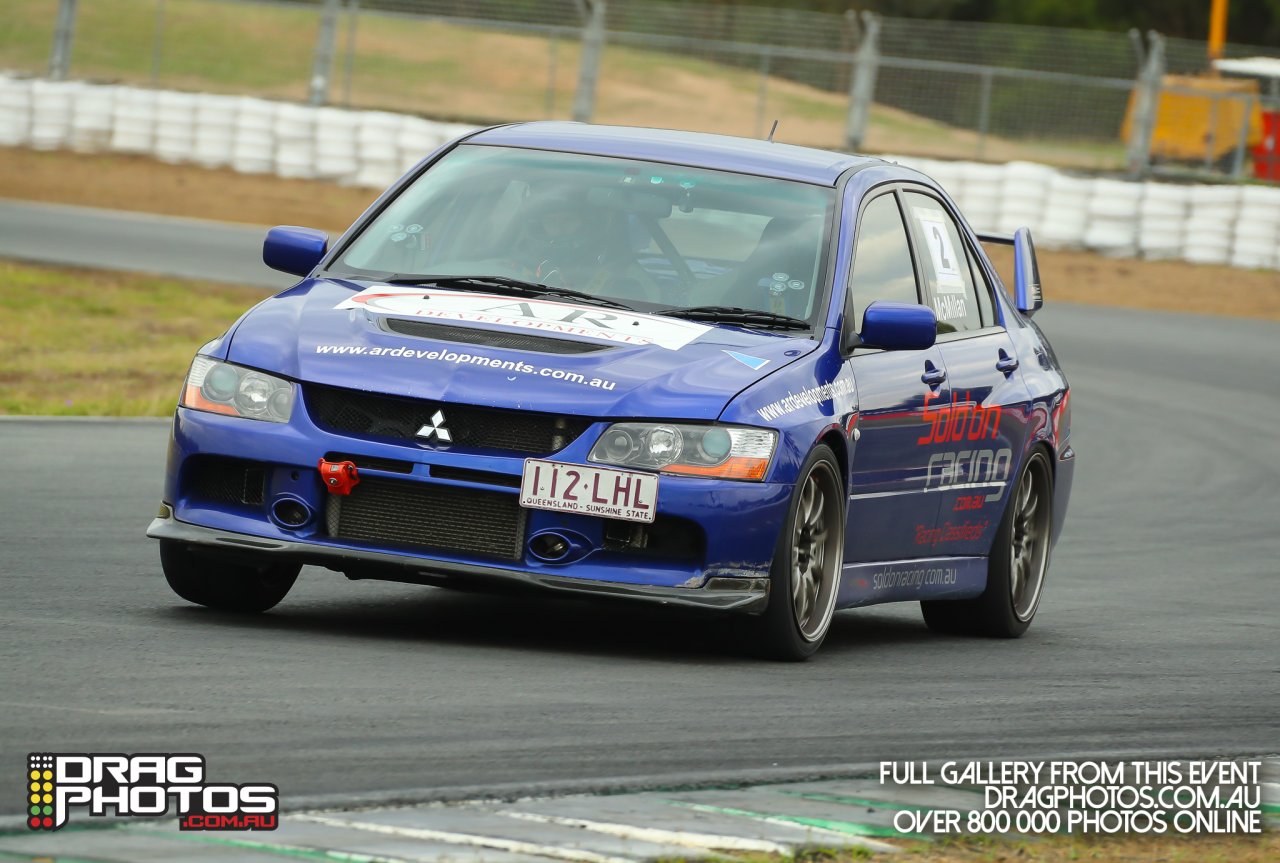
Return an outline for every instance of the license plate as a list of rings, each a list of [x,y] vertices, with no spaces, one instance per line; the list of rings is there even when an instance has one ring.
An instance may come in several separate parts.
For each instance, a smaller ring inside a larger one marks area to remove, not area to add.
[[[524,462],[520,503],[523,507],[560,511],[574,512],[608,518],[642,522],[654,522],[658,487],[658,476],[653,474],[528,459]]]

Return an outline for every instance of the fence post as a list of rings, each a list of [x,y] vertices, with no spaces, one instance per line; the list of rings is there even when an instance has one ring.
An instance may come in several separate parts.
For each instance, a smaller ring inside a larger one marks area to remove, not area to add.
[[[1134,111],[1127,151],[1128,174],[1136,178],[1144,177],[1150,171],[1152,138],[1154,134],[1165,67],[1165,45],[1163,37],[1155,31],[1148,31],[1149,48],[1135,86]]]
[[[1250,94],[1242,99],[1243,105],[1243,116],[1239,135],[1232,163],[1232,169],[1231,174],[1232,178],[1238,180],[1243,178],[1249,134],[1251,130],[1254,105],[1256,97]]]
[[[316,46],[314,54],[313,69],[309,89],[309,104],[316,106],[327,104],[333,64],[337,24],[341,0],[324,0]]]
[[[353,72],[355,61],[355,51],[360,4],[359,0],[348,0],[346,41],[344,63],[344,104],[346,108],[351,108]]]
[[[978,127],[977,158],[982,159],[985,153],[986,140],[989,132],[990,116],[990,106],[993,82],[993,71],[989,67],[983,69],[980,78],[980,93]]]
[[[585,0],[586,19],[583,28],[579,75],[573,108],[572,119],[579,122],[590,122],[594,112],[595,94],[602,52],[605,40],[606,0]]]
[[[49,77],[53,80],[63,80],[67,77],[70,61],[75,25],[77,0],[61,0],[59,8],[49,66]]]
[[[845,148],[850,151],[856,151],[860,149],[865,138],[874,94],[879,62],[878,42],[880,27],[880,17],[865,10],[860,16],[862,27],[861,37],[853,58],[853,74],[851,78],[848,111],[845,136]]]

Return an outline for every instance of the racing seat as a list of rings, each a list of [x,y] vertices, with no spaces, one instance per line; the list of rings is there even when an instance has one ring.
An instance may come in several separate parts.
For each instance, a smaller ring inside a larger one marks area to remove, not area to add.
[[[799,317],[807,316],[813,289],[812,280],[815,274],[819,244],[815,241],[817,217],[779,217],[772,218],[762,232],[755,249],[740,266],[732,283],[731,293],[723,298],[725,304],[778,312]],[[800,286],[792,287],[798,281]]]

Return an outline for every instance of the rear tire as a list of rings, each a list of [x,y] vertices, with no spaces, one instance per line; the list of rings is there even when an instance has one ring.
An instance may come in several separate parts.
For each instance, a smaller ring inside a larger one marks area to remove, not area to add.
[[[807,457],[800,470],[776,549],[771,571],[769,601],[765,611],[760,616],[747,619],[752,651],[766,658],[787,661],[803,661],[817,652],[828,632],[838,593],[844,541],[844,489],[838,464],[829,447],[819,444]]]
[[[161,562],[166,580],[173,591],[187,601],[219,610],[246,613],[261,613],[277,605],[289,592],[300,571],[300,564],[266,562],[255,564],[244,564],[204,556],[180,543],[163,539],[160,543]]]
[[[950,634],[969,634],[989,637],[1014,638],[1024,635],[1037,611],[1049,563],[1052,519],[1052,477],[1049,459],[1043,450],[1037,449],[1032,453],[1013,486],[1012,496],[994,539],[989,558],[987,585],[982,595],[970,600],[921,602],[923,617],[931,630]]]

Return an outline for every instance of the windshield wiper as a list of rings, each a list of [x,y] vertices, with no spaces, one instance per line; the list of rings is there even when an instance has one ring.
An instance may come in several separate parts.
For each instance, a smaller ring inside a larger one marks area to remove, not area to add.
[[[492,291],[518,296],[550,296],[574,299],[587,303],[611,308],[634,311],[632,307],[616,301],[579,291],[502,276],[442,276],[397,274],[379,281],[392,285],[427,285],[450,289]]]
[[[660,310],[653,314],[664,315],[698,321],[703,321],[766,329],[793,330],[810,330],[810,324],[803,320],[785,315],[766,311],[724,306],[700,306],[696,307]]]

